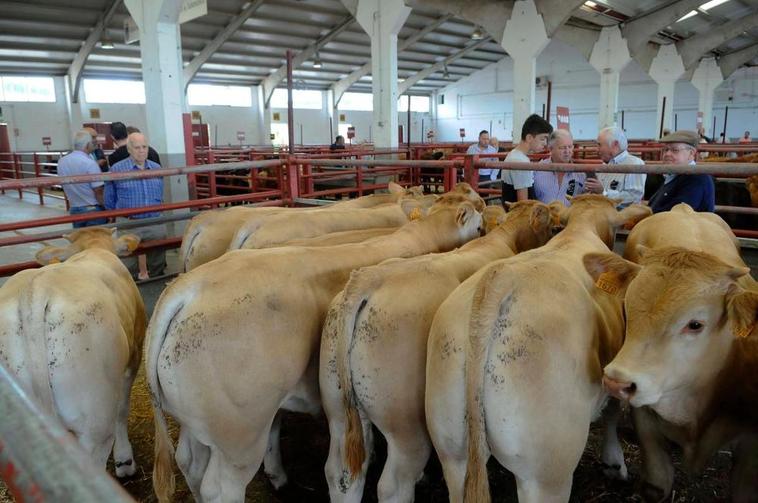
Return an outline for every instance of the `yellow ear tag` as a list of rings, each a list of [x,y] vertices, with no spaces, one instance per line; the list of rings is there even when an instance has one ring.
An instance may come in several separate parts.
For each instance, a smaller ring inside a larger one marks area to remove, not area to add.
[[[491,229],[497,227],[497,218],[491,218],[487,220],[487,226]]]
[[[422,218],[422,213],[420,208],[416,207],[409,213],[409,220],[412,221],[417,220]]]
[[[752,324],[747,326],[741,329],[735,331],[735,336],[738,338],[744,338],[748,337],[755,327],[755,323]]]
[[[598,277],[595,283],[596,287],[597,287],[607,293],[613,295],[617,293],[619,289],[620,285],[618,283],[616,276],[611,273],[605,272]]]
[[[57,257],[53,257],[49,262],[49,264],[52,264],[61,263],[61,260]]]

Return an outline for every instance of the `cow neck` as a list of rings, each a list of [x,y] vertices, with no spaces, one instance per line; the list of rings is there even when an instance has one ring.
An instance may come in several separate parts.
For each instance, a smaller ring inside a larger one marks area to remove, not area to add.
[[[495,248],[498,256],[507,253],[509,256],[534,247],[523,242],[527,240],[522,235],[528,226],[528,222],[524,223],[522,219],[515,219],[509,220],[507,219],[488,234],[478,239],[472,241],[461,247],[460,251],[464,251]]]
[[[608,249],[612,249],[615,236],[615,232],[611,231],[611,226],[607,220],[597,218],[596,212],[589,210],[571,218],[564,229],[554,237],[552,238],[551,242],[561,243],[565,241],[583,237],[589,238],[592,236],[603,242]]]

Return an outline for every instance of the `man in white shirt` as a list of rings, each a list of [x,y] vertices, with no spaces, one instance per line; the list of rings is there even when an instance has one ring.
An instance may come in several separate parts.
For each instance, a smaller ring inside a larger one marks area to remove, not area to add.
[[[609,198],[622,200],[618,208],[625,207],[633,203],[640,203],[645,191],[646,174],[598,173],[596,178],[589,176],[585,183],[585,192],[602,194]],[[643,165],[643,160],[628,153],[628,141],[622,129],[618,127],[607,127],[600,131],[597,139],[599,156],[606,165],[620,164]]]
[[[540,153],[546,148],[548,137],[553,130],[552,126],[539,115],[533,114],[526,119],[521,131],[521,141],[509,153],[505,159],[506,162],[531,162],[527,154]],[[519,170],[507,169],[502,172],[503,188],[503,200],[510,202],[525,200],[530,198],[534,199],[533,188],[534,181],[533,170]]]
[[[480,131],[477,144],[473,144],[468,148],[466,153],[469,155],[476,155],[497,153],[497,148],[496,148],[490,144],[490,138],[487,130]],[[498,170],[479,168],[479,182],[487,181],[496,179]],[[485,158],[481,161],[497,161],[497,158]]]
[[[73,148],[72,152],[63,157],[58,161],[57,172],[59,176],[67,176],[93,174],[100,174],[101,170],[96,162],[89,154],[95,149],[90,132],[80,129],[73,138]],[[63,189],[69,203],[71,215],[104,211],[104,195],[103,188],[104,182],[100,181],[62,185]],[[95,218],[91,220],[75,222],[71,225],[75,228],[106,224],[106,218]]]

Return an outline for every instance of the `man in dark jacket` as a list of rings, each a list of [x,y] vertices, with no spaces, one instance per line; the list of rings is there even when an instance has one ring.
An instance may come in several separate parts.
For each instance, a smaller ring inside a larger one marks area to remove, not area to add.
[[[130,154],[127,149],[127,139],[129,134],[134,133],[140,133],[140,130],[134,127],[128,127],[120,122],[113,122],[111,125],[111,135],[117,148],[108,156],[108,162],[111,167],[118,162],[128,158]],[[159,154],[151,147],[148,148],[148,159],[159,165],[161,164]]]
[[[651,197],[649,204],[654,213],[670,210],[675,205],[681,203],[687,203],[696,211],[704,211],[713,212],[715,207],[715,190],[713,178],[707,174],[698,174],[695,161],[700,138],[696,132],[683,130],[669,134],[658,141],[664,144],[662,161],[667,164],[688,165],[692,166],[692,174],[673,174],[665,175],[664,185]]]

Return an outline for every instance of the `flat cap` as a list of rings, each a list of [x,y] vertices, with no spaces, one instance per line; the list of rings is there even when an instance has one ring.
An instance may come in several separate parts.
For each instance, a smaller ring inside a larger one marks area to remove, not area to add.
[[[680,130],[666,135],[659,139],[659,143],[682,143],[690,145],[695,148],[697,148],[700,142],[700,138],[697,132],[689,130]]]

